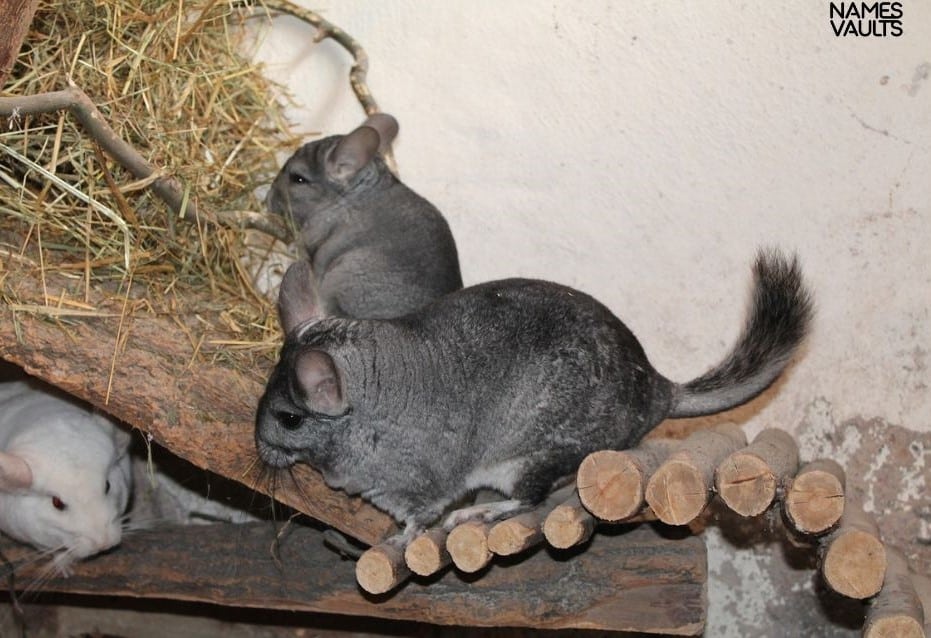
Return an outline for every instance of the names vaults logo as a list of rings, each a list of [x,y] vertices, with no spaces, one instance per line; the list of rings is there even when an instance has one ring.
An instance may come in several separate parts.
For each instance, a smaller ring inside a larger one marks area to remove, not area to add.
[[[903,2],[831,2],[829,12],[832,29],[837,37],[885,37],[889,36],[898,37],[903,34],[902,20],[903,14]]]

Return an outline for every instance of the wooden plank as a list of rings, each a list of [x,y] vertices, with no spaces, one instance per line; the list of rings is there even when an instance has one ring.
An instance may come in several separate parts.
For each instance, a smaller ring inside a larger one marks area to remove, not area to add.
[[[7,305],[0,307],[0,358],[24,367],[26,371],[93,404],[142,431],[170,451],[197,466],[269,494],[270,485],[257,479],[254,440],[254,414],[268,369],[245,372],[195,356],[197,349],[209,348],[210,341],[236,338],[217,329],[223,323],[215,318],[222,309],[206,300],[198,307],[216,308],[212,317],[207,309],[200,318],[179,318],[189,324],[185,330],[169,317],[148,312],[143,306],[121,320],[122,305],[93,289],[89,303],[97,312],[111,316],[52,319],[33,312],[14,311]],[[299,489],[286,476],[275,489],[276,499],[371,545],[395,531],[391,518],[364,502],[328,488],[318,473],[303,465],[293,470]],[[6,270],[16,263],[0,264],[0,280],[5,286],[14,286],[19,299],[41,306],[43,285],[29,270]],[[45,284],[50,299],[56,299],[70,283],[49,273]],[[83,298],[83,291],[71,291],[67,298]],[[131,298],[128,308],[136,306]],[[114,371],[110,385],[111,365]]]
[[[71,578],[50,580],[42,590],[86,594],[170,599],[227,605],[412,620],[444,625],[603,629],[689,635],[700,635],[705,621],[706,550],[701,538],[666,539],[647,525],[618,527],[611,535],[596,535],[584,551],[557,552],[538,550],[504,566],[493,564],[478,578],[463,578],[450,569],[440,577],[410,580],[386,597],[365,596],[355,583],[354,562],[342,560],[323,546],[319,531],[292,524],[281,537],[277,558],[270,555],[277,529],[270,523],[176,527],[130,535],[117,550],[77,565]],[[7,541],[3,552],[14,561],[30,551]],[[18,572],[16,588],[28,586],[32,572]]]

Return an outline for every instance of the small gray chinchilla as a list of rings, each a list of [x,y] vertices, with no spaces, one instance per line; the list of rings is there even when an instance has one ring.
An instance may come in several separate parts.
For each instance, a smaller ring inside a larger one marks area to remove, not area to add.
[[[265,202],[269,210],[292,220],[298,232],[298,240],[312,266],[322,314],[362,318],[391,318],[409,313],[440,296],[462,287],[456,246],[448,224],[436,208],[397,179],[379,156],[398,132],[397,120],[386,114],[375,114],[346,136],[333,136],[305,144],[288,159],[271,186]]]
[[[54,554],[53,565],[66,576],[72,563],[117,545],[122,537],[122,517],[127,505],[131,488],[128,448],[130,437],[107,417],[75,402],[65,395],[34,380],[0,382],[0,530],[18,540]]]
[[[292,264],[282,283],[278,306],[287,340],[257,410],[256,440],[259,456],[268,465],[280,469],[302,461],[321,471],[328,485],[361,496],[405,524],[405,540],[437,521],[451,504],[475,489],[491,488],[510,498],[477,510],[488,520],[519,511],[543,500],[555,481],[575,471],[581,460],[593,450],[631,447],[663,419],[713,414],[743,404],[759,394],[777,378],[806,334],[813,309],[797,261],[774,251],[761,251],[754,265],[754,296],[744,331],[723,363],[684,385],[670,381],[652,367],[635,335],[604,306],[583,292],[545,281],[514,279],[482,284],[453,293],[405,317],[382,321],[321,318],[307,266]],[[470,507],[446,518],[447,527],[476,512]]]

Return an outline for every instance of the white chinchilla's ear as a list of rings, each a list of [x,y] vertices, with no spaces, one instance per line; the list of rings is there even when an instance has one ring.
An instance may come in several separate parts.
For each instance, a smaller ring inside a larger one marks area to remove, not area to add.
[[[32,486],[33,478],[31,469],[25,460],[18,456],[4,452],[0,452],[0,491],[10,492],[29,489]]]
[[[350,180],[373,159],[379,149],[381,142],[381,137],[377,130],[371,126],[362,125],[342,138],[329,154],[326,159],[325,169],[328,178],[344,184]]]
[[[344,399],[338,373],[334,362],[328,354],[319,350],[308,350],[298,355],[295,364],[295,372],[298,383],[304,394],[307,407],[313,412],[333,416],[337,416],[346,412],[346,403]]]

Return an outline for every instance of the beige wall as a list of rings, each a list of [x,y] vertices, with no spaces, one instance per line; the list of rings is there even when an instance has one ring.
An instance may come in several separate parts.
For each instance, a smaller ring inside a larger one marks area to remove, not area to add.
[[[773,2],[603,2],[570,0],[503,2],[304,0],[361,41],[371,57],[370,87],[383,108],[402,123],[396,151],[402,178],[445,212],[457,236],[466,283],[515,275],[541,277],[573,285],[599,297],[636,332],[657,369],[680,381],[700,373],[722,356],[741,327],[752,257],[758,246],[776,244],[799,253],[817,300],[818,317],[807,351],[778,390],[740,414],[751,434],[767,424],[795,432],[807,458],[826,453],[848,464],[852,490],[885,519],[887,537],[906,546],[917,565],[931,569],[929,545],[917,542],[931,523],[928,481],[931,450],[931,373],[927,367],[931,335],[931,3],[905,1],[902,38],[835,38],[830,26],[827,0]],[[311,28],[283,18],[263,43],[259,56],[295,93],[294,121],[306,131],[345,132],[363,119],[345,79],[350,58],[331,42],[313,44]],[[760,549],[735,551],[709,532],[715,578],[738,585],[751,574],[778,572],[780,561]],[[739,635],[759,610],[741,610],[712,584],[712,636]],[[772,583],[773,596],[793,581],[810,590],[810,576],[796,572]]]

